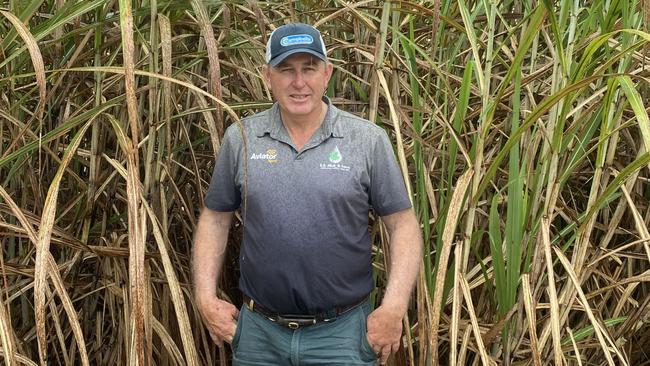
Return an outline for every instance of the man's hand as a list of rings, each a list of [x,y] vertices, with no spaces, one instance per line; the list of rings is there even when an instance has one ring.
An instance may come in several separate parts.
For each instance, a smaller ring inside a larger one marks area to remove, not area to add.
[[[399,349],[402,330],[402,316],[401,312],[384,306],[379,306],[367,317],[367,338],[371,346],[378,356],[380,365],[385,365],[390,354],[394,353]]]
[[[395,353],[399,348],[402,329],[402,320],[407,311],[409,299],[418,274],[419,266],[422,259],[422,240],[418,221],[412,209],[406,209],[381,217],[388,231],[390,239],[390,270],[382,305],[369,315],[367,320],[368,340],[373,349],[377,353],[380,365],[385,365],[391,353]]]
[[[197,305],[200,313],[213,341],[220,347],[223,345],[223,341],[231,343],[235,334],[239,312],[237,308],[232,304],[226,301],[221,300],[216,297],[210,297],[197,300]]]

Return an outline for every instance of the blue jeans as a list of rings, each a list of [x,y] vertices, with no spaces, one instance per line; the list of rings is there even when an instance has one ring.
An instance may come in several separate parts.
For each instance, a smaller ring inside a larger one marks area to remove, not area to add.
[[[281,366],[288,365],[294,366],[317,365],[377,365],[377,357],[368,342],[366,336],[366,321],[371,309],[367,301],[362,304],[338,317],[334,321],[324,322],[294,330],[274,323],[262,315],[251,311],[244,305],[241,309],[236,332],[232,341],[233,357],[233,366],[265,365]]]

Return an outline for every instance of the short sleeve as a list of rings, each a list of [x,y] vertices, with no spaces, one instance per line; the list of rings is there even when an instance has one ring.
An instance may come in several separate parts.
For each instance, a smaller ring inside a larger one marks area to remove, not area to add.
[[[385,216],[411,207],[412,206],[405,187],[403,178],[390,142],[385,131],[381,130],[380,134],[376,137],[371,157],[371,162],[370,202],[375,211],[381,216]]]
[[[239,147],[241,139],[238,135],[239,131],[235,125],[231,125],[226,131],[220,150],[217,157],[210,184],[204,200],[205,206],[211,210],[223,212],[230,212],[239,208],[241,201],[241,194],[237,183],[239,156]]]

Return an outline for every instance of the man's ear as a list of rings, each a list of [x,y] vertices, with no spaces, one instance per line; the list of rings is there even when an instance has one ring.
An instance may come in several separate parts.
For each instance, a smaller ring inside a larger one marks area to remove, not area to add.
[[[330,80],[333,73],[333,64],[329,62],[325,62],[325,68],[327,83]]]
[[[263,65],[262,68],[262,75],[264,79],[264,81],[269,88],[271,87],[270,82],[270,67],[267,65]]]

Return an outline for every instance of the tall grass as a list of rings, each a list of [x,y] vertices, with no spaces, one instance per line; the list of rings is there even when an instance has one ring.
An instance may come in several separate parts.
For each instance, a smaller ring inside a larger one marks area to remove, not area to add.
[[[194,227],[225,126],[271,105],[271,95],[261,76],[266,38],[271,30],[289,20],[316,24],[324,35],[336,71],[327,92],[336,105],[371,120],[389,131],[426,240],[421,272],[407,318],[403,346],[391,360],[393,365],[482,364],[529,365],[650,365],[650,230],[650,137],[649,100],[650,1],[620,0],[517,2],[469,1],[301,2],[124,0],[106,1],[13,0],[0,2],[0,263],[2,283],[0,314],[0,353],[5,364],[227,364],[228,354],[211,343],[192,304],[189,261]],[[237,253],[242,223],[235,222],[220,295],[237,302]],[[372,225],[377,290],[372,301],[380,301],[386,278],[386,237],[376,217]]]

